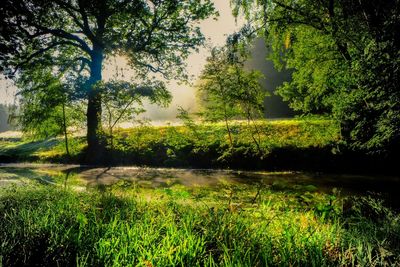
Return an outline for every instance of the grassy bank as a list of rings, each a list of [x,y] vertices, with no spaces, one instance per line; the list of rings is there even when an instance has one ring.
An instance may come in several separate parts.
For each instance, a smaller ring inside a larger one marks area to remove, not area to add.
[[[330,194],[317,193],[314,188],[302,187],[260,187],[249,185],[222,184],[216,188],[194,187],[190,189],[177,184],[166,188],[149,189],[125,180],[110,187],[93,188],[80,193],[74,190],[74,178],[70,177],[69,187],[36,185],[10,187],[0,189],[0,265],[9,266],[33,265],[44,266],[239,266],[394,266],[400,262],[400,215],[385,207],[384,203],[371,197],[343,198],[335,190]]]
[[[184,126],[143,126],[126,129],[115,129],[112,144],[109,136],[104,136],[106,145],[100,165],[131,165],[192,168],[218,168],[274,170],[292,170],[338,172],[373,173],[397,173],[397,155],[369,154],[365,151],[354,150],[346,145],[341,139],[339,126],[334,121],[319,119],[295,119],[291,120],[265,121],[257,121],[257,132],[253,124],[249,126],[245,123],[237,121],[231,122],[233,145],[230,145],[229,138],[224,124],[203,124]],[[69,137],[69,144],[70,156],[67,156],[63,138],[54,138],[43,140],[32,140],[27,138],[17,139],[8,138],[0,139],[0,162],[84,163],[86,146],[86,141],[84,137]]]
[[[331,121],[315,119],[311,120],[297,120],[261,121],[257,122],[257,129],[244,123],[233,122],[231,126],[234,146],[230,146],[228,135],[224,124],[205,124],[186,126],[144,126],[117,130],[111,146],[109,137],[104,163],[178,167],[199,167],[203,168],[226,167],[256,169],[263,169],[284,168],[290,166],[294,168],[299,167],[306,168],[310,163],[314,166],[322,166],[327,163],[334,153],[340,138],[338,126]],[[54,162],[81,162],[86,147],[84,138],[75,137],[70,139],[70,145],[71,157],[66,155],[63,139],[55,139],[34,141],[26,140],[1,140],[0,145],[0,160],[4,162],[25,161]],[[312,162],[309,157],[313,158],[317,162]]]

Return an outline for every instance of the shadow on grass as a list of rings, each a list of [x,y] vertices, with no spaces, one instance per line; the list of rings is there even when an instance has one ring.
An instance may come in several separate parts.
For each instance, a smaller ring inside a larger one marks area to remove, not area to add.
[[[54,138],[41,141],[37,141],[27,142],[16,144],[9,148],[3,149],[3,151],[0,151],[0,160],[3,162],[14,162],[28,160],[38,160],[41,158],[36,154],[41,151],[49,150],[59,144],[60,141]]]

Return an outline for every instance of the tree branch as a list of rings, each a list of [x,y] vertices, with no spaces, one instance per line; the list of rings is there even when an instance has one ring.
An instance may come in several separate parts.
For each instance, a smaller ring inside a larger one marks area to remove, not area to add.
[[[75,35],[65,31],[61,29],[53,29],[49,28],[33,23],[31,25],[42,31],[45,34],[51,34],[57,37],[70,40],[75,41],[79,43],[79,47],[85,52],[89,54],[90,54],[91,50],[91,49],[85,41],[79,37]]]
[[[44,48],[38,50],[25,58],[21,63],[17,65],[13,73],[14,75],[19,68],[28,63],[34,58],[60,45],[76,45],[75,43],[68,41],[60,41],[58,42],[54,42],[52,43],[48,46]]]

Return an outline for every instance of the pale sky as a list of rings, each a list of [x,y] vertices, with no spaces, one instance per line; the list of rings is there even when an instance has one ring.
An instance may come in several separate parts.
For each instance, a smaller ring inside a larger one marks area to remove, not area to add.
[[[201,22],[200,26],[203,33],[210,44],[219,46],[224,44],[227,36],[240,28],[241,24],[240,21],[235,23],[235,19],[232,15],[229,3],[229,0],[214,0],[215,7],[219,11],[220,15],[217,20],[211,19]],[[193,109],[196,103],[195,98],[194,89],[187,85],[178,85],[176,81],[171,81],[168,87],[173,96],[173,100],[168,109],[161,109],[154,106],[146,105],[147,112],[144,114],[147,118],[158,120],[175,118],[176,109],[179,105],[186,109]],[[188,74],[197,77],[204,66],[208,52],[206,48],[200,48],[199,53],[193,53],[188,59]],[[16,90],[11,81],[0,80],[0,103],[13,103]],[[106,67],[103,72],[104,79],[111,77],[115,68],[115,63],[118,67],[126,68],[126,63],[123,59],[119,58],[111,61],[114,63]]]

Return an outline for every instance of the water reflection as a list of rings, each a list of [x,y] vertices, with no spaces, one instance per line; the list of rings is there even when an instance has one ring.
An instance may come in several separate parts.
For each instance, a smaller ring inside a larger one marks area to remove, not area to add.
[[[35,181],[42,184],[59,184],[65,187],[72,186],[82,189],[89,187],[106,187],[122,181],[128,182],[137,186],[148,188],[167,188],[178,185],[189,187],[217,187],[222,184],[240,184],[269,187],[273,190],[299,190],[331,192],[333,188],[338,188],[344,194],[363,194],[367,192],[376,192],[389,195],[397,199],[397,193],[400,183],[400,177],[346,175],[315,173],[281,172],[260,172],[217,170],[187,169],[144,168],[136,167],[91,167],[75,165],[68,165],[2,164],[0,168],[0,186],[11,184],[29,183],[29,181]]]

